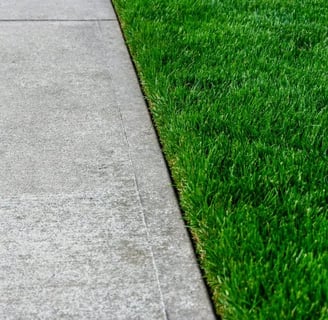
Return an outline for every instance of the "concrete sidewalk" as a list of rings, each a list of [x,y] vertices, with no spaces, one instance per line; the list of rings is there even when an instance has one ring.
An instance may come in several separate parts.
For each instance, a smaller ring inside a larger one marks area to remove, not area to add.
[[[177,204],[149,116],[113,10],[108,0],[1,0],[0,7],[0,319],[171,319],[215,319]]]

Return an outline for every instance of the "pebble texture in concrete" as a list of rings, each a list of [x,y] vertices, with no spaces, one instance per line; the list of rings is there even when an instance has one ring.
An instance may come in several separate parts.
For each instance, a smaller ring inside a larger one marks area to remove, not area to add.
[[[116,17],[110,5],[106,0],[34,1],[2,1],[0,7],[0,65],[0,312],[1,319],[152,319],[215,319],[173,192],[165,165],[133,68],[123,41],[117,21],[72,21]],[[43,18],[63,21],[36,21]]]

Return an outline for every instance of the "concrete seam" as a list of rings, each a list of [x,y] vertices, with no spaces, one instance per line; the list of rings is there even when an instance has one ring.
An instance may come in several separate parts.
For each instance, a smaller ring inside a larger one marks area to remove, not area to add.
[[[140,190],[136,174],[136,169],[134,163],[132,159],[131,150],[131,145],[129,141],[127,131],[125,127],[123,116],[120,106],[119,100],[118,100],[116,92],[116,88],[113,84],[111,79],[113,90],[115,105],[117,108],[120,120],[120,125],[122,129],[124,135],[124,139],[128,147],[128,151],[129,161],[133,171],[133,177],[136,194],[137,192],[138,202],[141,210],[142,220],[146,230],[146,234],[147,242],[151,256],[152,262],[154,268],[154,272],[159,293],[162,306],[162,311],[164,319],[168,320],[166,307],[159,277],[159,273],[150,239],[150,234],[148,225],[146,220],[143,202],[140,194]],[[102,39],[101,26],[98,22],[98,31]]]
[[[114,18],[110,19],[0,19],[0,23],[19,22],[115,22],[118,20]]]
[[[119,114],[122,129],[124,133],[124,137],[126,142],[128,146],[129,160],[131,166],[133,170],[133,177],[135,188],[136,193],[137,193],[139,205],[141,209],[142,218],[146,231],[147,241],[151,255],[151,257],[155,273],[156,280],[158,288],[163,309],[163,314],[166,320],[168,320],[167,315],[164,299],[159,278],[159,274],[158,269],[156,263],[154,254],[150,239],[150,237],[149,228],[146,220],[144,208],[141,197],[140,193],[140,189],[138,183],[134,162],[133,162],[130,150],[131,148],[124,123],[123,116],[120,107],[119,103],[116,103]]]

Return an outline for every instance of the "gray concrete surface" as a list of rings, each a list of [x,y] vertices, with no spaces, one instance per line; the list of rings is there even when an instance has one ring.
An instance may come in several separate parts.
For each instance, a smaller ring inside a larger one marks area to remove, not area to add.
[[[116,20],[99,21],[115,17],[112,7],[106,0],[42,1],[15,1],[4,0],[0,6],[0,111],[0,319],[183,319],[215,319],[173,191],[161,152],[130,60]]]
[[[99,0],[0,0],[0,20],[83,20],[112,19],[116,19],[115,15],[109,1]]]

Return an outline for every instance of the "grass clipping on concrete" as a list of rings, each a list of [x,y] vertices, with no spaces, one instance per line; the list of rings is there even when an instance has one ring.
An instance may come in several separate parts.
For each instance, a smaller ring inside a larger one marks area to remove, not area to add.
[[[187,222],[195,239],[201,265],[218,311],[227,319],[328,319],[328,222],[327,218],[328,184],[328,2],[324,0],[178,0],[114,0],[131,52],[136,64],[180,197],[180,201]]]

